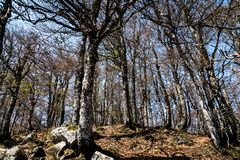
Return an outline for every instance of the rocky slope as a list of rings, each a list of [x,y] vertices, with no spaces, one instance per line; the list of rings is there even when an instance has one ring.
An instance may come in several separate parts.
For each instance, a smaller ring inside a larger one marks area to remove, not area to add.
[[[123,125],[111,126],[95,127],[95,141],[98,146],[97,150],[101,151],[95,153],[92,159],[151,159],[204,159],[229,160],[234,158],[232,157],[239,158],[238,153],[240,150],[234,151],[231,156],[219,152],[213,147],[210,140],[207,136],[190,134],[185,132],[178,132],[173,130],[161,129],[137,129],[134,131],[124,127]],[[5,141],[3,145],[0,145],[0,159],[8,160],[21,159],[21,160],[28,159],[44,159],[48,160],[61,159],[84,159],[77,156],[76,150],[77,146],[77,126],[67,126],[53,129],[54,130],[47,130],[39,132],[34,132],[14,137],[16,142],[10,141]]]

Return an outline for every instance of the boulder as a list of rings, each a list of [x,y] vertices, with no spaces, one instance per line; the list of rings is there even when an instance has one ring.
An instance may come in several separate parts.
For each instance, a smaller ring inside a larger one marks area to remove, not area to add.
[[[74,158],[77,156],[74,150],[70,149],[67,149],[63,152],[65,153],[61,156],[60,160],[62,160]]]
[[[77,139],[78,131],[76,130],[68,130],[68,128],[66,127],[59,127],[51,131],[51,139],[54,144],[55,142],[55,144],[63,141],[67,143],[67,146],[68,144],[70,148],[76,148],[77,146]]]
[[[93,155],[91,159],[92,160],[114,160],[114,158],[108,156],[98,151],[96,151]]]
[[[63,152],[67,149],[67,145],[66,142],[62,141],[63,142],[58,143],[55,145],[49,148],[48,151],[49,154],[53,155],[59,159],[59,157],[60,157],[65,153]]]
[[[33,152],[32,156],[30,157],[35,158],[39,158],[47,156],[46,155],[44,150],[43,147],[38,147],[34,149]]]
[[[67,131],[67,127],[57,127],[59,128],[55,128],[55,129],[51,131],[51,141],[56,144],[57,143],[64,141],[66,142],[66,139],[64,135],[68,130]]]
[[[29,142],[33,142],[37,137],[37,135],[35,131],[33,131],[33,132],[27,135],[22,142],[21,145],[23,145]]]
[[[7,151],[7,149],[1,148],[0,149],[0,160],[2,160],[4,158],[5,154]]]
[[[18,146],[14,146],[16,147],[13,147],[7,150],[6,154],[5,152],[4,160],[26,160],[28,159],[23,149]]]

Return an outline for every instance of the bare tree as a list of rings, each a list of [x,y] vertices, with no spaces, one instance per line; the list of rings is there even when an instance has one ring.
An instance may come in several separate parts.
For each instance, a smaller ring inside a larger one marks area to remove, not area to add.
[[[95,68],[96,64],[98,60],[98,54],[97,49],[103,38],[120,27],[120,22],[127,14],[128,18],[130,16],[128,10],[135,4],[136,0],[122,1],[117,1],[117,2],[108,0],[106,1],[70,1],[63,0],[59,1],[40,1],[36,0],[28,1],[21,0],[15,3],[20,4],[18,5],[25,7],[26,10],[30,10],[38,14],[37,18],[35,20],[31,16],[29,20],[35,23],[43,21],[51,21],[59,25],[64,27],[63,31],[70,30],[76,32],[82,32],[87,38],[87,43],[85,54],[86,52],[86,66],[83,80],[81,97],[80,118],[80,129],[79,144],[81,152],[84,153],[87,158],[91,158],[90,157],[93,151],[92,147],[94,143],[92,131],[93,119],[92,97]]]
[[[3,62],[5,66],[11,73],[13,77],[13,82],[10,87],[11,102],[10,103],[9,108],[5,117],[1,133],[1,138],[9,139],[10,137],[10,128],[11,118],[19,97],[19,92],[22,80],[27,75],[30,70],[30,65],[31,67],[32,63],[30,60],[30,57],[34,56],[34,55],[36,51],[35,51],[38,45],[37,42],[37,36],[33,34],[31,34],[27,36],[15,34],[10,35],[12,34],[9,33],[8,40],[6,41],[7,45],[4,58],[1,59]],[[18,54],[21,53],[23,54]]]

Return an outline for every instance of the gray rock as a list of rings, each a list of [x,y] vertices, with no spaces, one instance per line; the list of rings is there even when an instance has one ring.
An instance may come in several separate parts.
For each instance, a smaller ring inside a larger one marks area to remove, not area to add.
[[[3,160],[4,157],[6,152],[7,152],[7,149],[1,148],[0,149],[0,160]]]
[[[93,154],[93,155],[91,159],[92,160],[113,160],[115,159],[104,154],[97,151]]]
[[[22,142],[21,145],[23,145],[29,142],[32,142],[36,139],[37,135],[35,131],[33,131],[33,132],[27,135]]]
[[[5,152],[4,160],[27,160],[27,157],[23,149],[18,146],[15,146],[7,150],[6,154]]]
[[[68,130],[67,131],[67,127],[57,127],[59,128],[55,128],[55,129],[51,131],[51,138],[52,142],[56,144],[63,141],[66,142],[66,139],[64,135]]]
[[[67,145],[66,142],[63,141],[49,148],[48,151],[49,154],[53,155],[59,159],[59,157],[60,157],[65,153],[63,152],[67,149]]]
[[[69,148],[73,148],[72,149],[77,147],[77,143],[78,139],[77,137],[78,135],[78,131],[74,131],[70,130],[71,131],[67,131],[65,135],[64,135],[67,141],[67,144],[71,147]]]
[[[44,157],[46,156],[45,152],[43,148],[44,147],[38,147],[34,149],[33,152],[32,156],[30,157],[34,158],[37,157],[37,158]]]
[[[78,133],[76,129],[75,131],[73,130],[68,130],[68,128],[66,127],[59,127],[51,131],[51,139],[53,143],[58,143],[62,141],[66,142],[70,147],[70,148],[74,148],[77,147],[77,137]]]
[[[176,140],[176,144],[180,145],[184,144],[187,145],[192,145],[193,144],[192,140],[180,137],[181,136],[177,136]]]

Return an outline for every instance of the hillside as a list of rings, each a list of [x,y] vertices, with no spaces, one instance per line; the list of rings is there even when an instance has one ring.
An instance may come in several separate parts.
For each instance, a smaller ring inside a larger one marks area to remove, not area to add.
[[[95,135],[95,141],[97,145],[101,147],[97,149],[101,152],[115,159],[137,159],[199,159],[228,160],[233,159],[231,156],[221,153],[214,148],[211,142],[209,137],[202,135],[198,135],[192,134],[185,132],[180,133],[176,131],[159,128],[142,130],[137,128],[136,132],[126,128],[122,125],[115,125],[113,126],[108,126],[94,127]],[[28,158],[35,159],[30,156],[35,152],[37,147],[42,146],[42,147],[46,154],[45,159],[48,160],[61,159],[55,157],[49,152],[50,148],[54,145],[50,139],[51,130],[38,132],[34,137],[34,140],[21,145],[19,145],[24,151]],[[20,136],[15,136],[16,143],[15,145],[22,143],[23,139],[26,137],[27,133]],[[64,154],[72,154],[72,150],[64,148]],[[7,146],[10,147],[11,143],[9,142],[5,142],[5,147]],[[76,127],[68,127],[69,130],[76,130]],[[73,158],[73,157],[68,159],[82,159],[80,158]],[[4,147],[2,144],[0,150]]]

